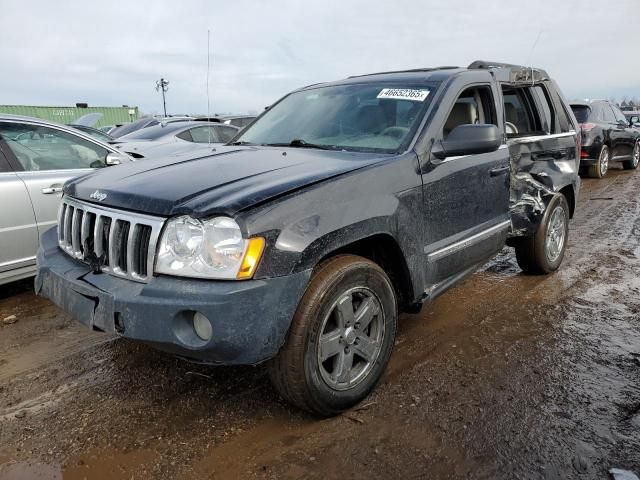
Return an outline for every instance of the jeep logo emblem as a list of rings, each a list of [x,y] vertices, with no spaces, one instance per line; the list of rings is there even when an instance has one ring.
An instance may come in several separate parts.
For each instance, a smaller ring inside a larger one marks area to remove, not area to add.
[[[91,194],[89,198],[94,199],[98,201],[102,201],[107,198],[107,194],[99,191],[100,190],[97,190]]]

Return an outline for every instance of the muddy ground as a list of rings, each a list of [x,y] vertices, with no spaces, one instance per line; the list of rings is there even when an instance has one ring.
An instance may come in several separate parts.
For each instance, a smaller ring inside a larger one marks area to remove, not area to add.
[[[613,169],[604,180],[584,180],[577,213],[571,225],[569,251],[560,272],[546,277],[523,276],[516,265],[513,250],[507,249],[479,272],[423,309],[420,315],[402,315],[397,343],[388,372],[376,391],[360,408],[339,417],[320,421],[287,406],[272,391],[262,368],[214,368],[192,365],[140,345],[85,330],[45,300],[34,296],[30,281],[0,288],[0,479],[70,479],[347,478],[351,479],[404,478],[605,479],[611,466],[640,471],[640,174]],[[2,319],[14,314],[18,322],[4,325]]]

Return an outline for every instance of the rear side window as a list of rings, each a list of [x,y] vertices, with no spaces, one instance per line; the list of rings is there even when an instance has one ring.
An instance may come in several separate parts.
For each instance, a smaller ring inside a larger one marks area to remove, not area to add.
[[[180,133],[176,135],[176,137],[189,142],[193,142],[194,141],[191,134],[189,130],[187,130],[185,131]]]
[[[604,121],[610,123],[616,123],[616,121],[614,113],[612,109],[609,104],[604,104],[602,105],[603,117]]]
[[[551,105],[547,92],[542,85],[536,85],[530,89],[536,105],[540,118],[542,131],[546,133],[555,133],[555,113]]]
[[[535,124],[540,122],[536,118],[529,99],[528,99],[524,88],[508,88],[503,88],[503,94],[506,128],[507,137],[520,137],[534,134],[539,129]]]
[[[570,132],[575,130],[575,127],[569,113],[568,114],[566,103],[561,97],[557,90],[553,89],[551,94],[553,103],[554,104],[557,118],[558,129],[556,130],[560,133],[565,133]]]
[[[214,127],[206,126],[196,127],[189,130],[193,139],[193,142],[198,143],[208,143],[219,142],[218,136],[216,134]]]
[[[579,123],[585,123],[589,120],[589,116],[591,112],[591,107],[584,105],[571,105],[571,108],[576,118]]]

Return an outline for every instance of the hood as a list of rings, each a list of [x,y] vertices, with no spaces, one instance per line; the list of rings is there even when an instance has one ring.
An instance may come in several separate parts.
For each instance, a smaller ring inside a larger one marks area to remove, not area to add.
[[[102,169],[86,176],[71,180],[65,186],[65,194],[82,200],[107,206],[161,216],[184,214],[201,217],[217,214],[232,215],[239,211],[308,185],[376,163],[390,156],[381,154],[326,151],[309,149],[237,147],[219,146],[213,155],[208,151],[191,152],[173,156],[140,161]],[[97,191],[103,194],[93,196],[104,197],[100,203],[90,197]]]

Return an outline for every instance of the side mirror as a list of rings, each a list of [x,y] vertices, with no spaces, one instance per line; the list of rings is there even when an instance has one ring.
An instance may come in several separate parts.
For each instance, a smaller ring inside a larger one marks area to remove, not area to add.
[[[502,142],[502,138],[496,125],[490,124],[464,124],[456,127],[450,132],[446,139],[441,142],[440,146],[434,146],[432,153],[435,157],[441,160],[451,156],[469,155],[493,152],[499,148]]]
[[[106,166],[113,166],[118,165],[122,163],[124,159],[124,157],[117,153],[111,152],[106,155],[105,162]]]

